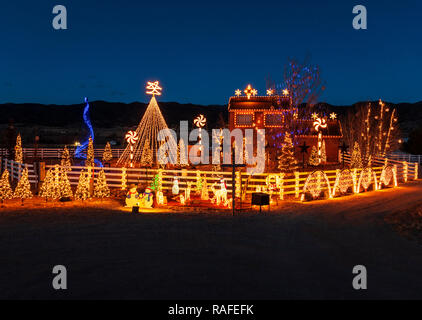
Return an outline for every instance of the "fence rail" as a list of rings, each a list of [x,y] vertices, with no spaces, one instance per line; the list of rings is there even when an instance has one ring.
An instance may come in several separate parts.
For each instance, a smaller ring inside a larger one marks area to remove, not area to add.
[[[365,184],[372,184],[374,190],[378,190],[383,184],[397,186],[397,182],[405,182],[409,180],[418,178],[418,163],[411,163],[389,159],[381,159],[377,158],[372,161],[373,168],[334,170],[316,170],[312,172],[296,172],[288,174],[276,173],[267,173],[251,175],[240,171],[236,173],[236,185],[242,188],[237,188],[236,197],[243,197],[254,192],[261,191],[279,195],[281,200],[286,195],[292,195],[297,198],[312,190],[317,184],[320,191],[327,191],[330,198],[336,194],[336,188],[340,188],[342,176],[347,178],[354,193],[360,193],[362,184],[367,191]],[[166,170],[110,167],[100,168],[95,167],[91,168],[73,165],[67,175],[72,186],[78,185],[80,175],[82,170],[89,171],[94,182],[97,180],[99,171],[103,169],[105,173],[108,185],[113,188],[125,189],[132,184],[142,184],[146,186],[151,183],[155,175],[159,173],[162,179],[162,190],[171,190],[177,177],[179,185],[179,190],[184,191],[191,183],[191,188],[195,191],[199,176],[202,180],[202,185],[206,182],[209,189],[219,190],[222,177],[230,193],[232,189],[232,173],[181,169],[177,170]],[[37,171],[38,165],[18,163],[14,161],[0,158],[1,170],[8,169],[12,181],[19,180],[24,169],[28,167],[29,179],[30,183],[36,185],[43,180],[44,170],[40,169],[41,175]],[[350,154],[345,154],[345,162],[350,163]],[[46,165],[44,169],[48,170],[56,167],[56,165]]]
[[[406,153],[392,153],[387,155],[387,158],[393,160],[400,161],[404,161],[409,162],[422,164],[422,155],[414,155]]]
[[[9,173],[10,177],[10,179],[12,182],[21,178],[22,172],[26,167],[28,170],[28,179],[31,184],[36,185],[37,185],[39,181],[39,177],[37,173],[33,164],[25,164],[16,162],[12,160],[4,159],[0,158],[1,167],[1,171],[5,170],[7,169]]]
[[[23,153],[24,159],[33,158],[43,159],[52,158],[60,158],[64,148],[37,148],[39,149],[31,148],[23,148]],[[100,160],[103,156],[104,148],[94,148],[94,156]],[[125,149],[113,149],[112,147],[112,152],[113,158],[118,159],[121,155]],[[3,148],[4,149],[0,149],[0,155],[8,156],[8,150]],[[68,149],[71,155],[73,155],[75,151],[76,147],[72,146],[68,146]]]

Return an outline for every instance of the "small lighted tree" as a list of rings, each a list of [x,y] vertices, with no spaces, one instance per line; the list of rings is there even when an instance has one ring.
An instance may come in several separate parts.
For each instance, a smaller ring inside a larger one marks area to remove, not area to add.
[[[358,142],[354,142],[354,147],[352,151],[351,158],[350,167],[353,168],[362,168],[362,159],[361,154],[360,147]]]
[[[28,170],[26,167],[22,172],[22,174],[14,192],[14,198],[18,198],[22,200],[22,205],[24,201],[26,199],[28,199],[34,197],[31,191],[31,187],[29,181],[28,174]]]
[[[85,200],[89,198],[90,197],[89,186],[89,180],[86,172],[82,170],[80,175],[78,185],[75,194],[75,198],[79,200]]]
[[[13,197],[13,193],[10,185],[9,178],[9,172],[6,170],[4,170],[0,180],[0,199],[3,206],[3,204],[4,200],[9,199],[10,199]]]
[[[15,161],[19,163],[22,163],[23,161],[23,154],[22,145],[21,136],[19,133],[16,140],[15,151]]]
[[[108,163],[112,160],[113,157],[112,154],[111,146],[109,142],[107,142],[103,153],[103,157],[102,158],[103,162]]]
[[[71,171],[71,165],[70,154],[68,148],[65,146],[62,153],[61,160],[61,164],[62,168],[68,172]]]
[[[202,179],[201,174],[200,176],[200,172],[198,169],[196,172],[196,192],[197,194],[201,194],[202,186],[203,186]]]
[[[106,198],[110,196],[110,192],[109,188],[107,184],[105,172],[102,168],[98,174],[98,175],[96,183],[94,190],[94,197],[99,198]]]
[[[204,200],[209,200],[209,193],[207,181],[206,177],[204,177],[203,180],[201,192],[201,199]]]
[[[94,165],[94,150],[93,141],[91,137],[90,136],[87,150],[87,154],[86,165],[88,167],[93,167]]]
[[[308,161],[309,165],[314,166],[318,166],[319,164],[319,157],[317,149],[314,145],[311,150],[311,153]]]
[[[43,183],[40,189],[40,194],[39,192],[40,197],[41,197],[45,198],[46,202],[48,199],[58,199],[60,195],[59,194],[57,182],[57,178],[55,174],[55,169],[49,169],[46,175]]]
[[[284,138],[284,142],[281,149],[281,153],[278,157],[278,169],[282,172],[290,172],[296,170],[298,166],[297,167],[297,162],[296,158],[294,154],[294,148],[291,136],[289,132],[286,132]]]
[[[67,174],[67,171],[65,170],[61,170],[60,174],[58,187],[60,196],[60,198],[71,198],[73,197],[73,193],[71,187]]]

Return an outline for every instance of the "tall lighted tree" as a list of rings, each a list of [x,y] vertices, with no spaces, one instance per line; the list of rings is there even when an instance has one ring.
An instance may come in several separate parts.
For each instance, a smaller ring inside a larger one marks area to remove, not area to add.
[[[141,160],[141,166],[146,167],[151,167],[153,163],[153,152],[150,145],[149,139],[146,139],[145,141],[145,145],[142,151]]]
[[[4,170],[0,180],[0,198],[2,205],[5,199],[10,199],[13,197],[13,193],[10,185],[9,178],[9,174],[8,170]]]
[[[89,184],[89,180],[88,176],[86,172],[82,170],[80,175],[78,185],[75,194],[75,198],[79,200],[85,200],[89,198],[90,197]]]
[[[88,167],[93,167],[95,162],[94,161],[94,150],[93,141],[91,137],[90,136],[87,151],[87,158],[85,164]]]
[[[179,140],[178,149],[178,162],[181,167],[185,167],[188,166],[188,160],[187,153],[187,149],[183,139],[181,139]]]
[[[107,184],[105,172],[102,168],[98,174],[98,175],[96,183],[94,190],[94,197],[99,198],[106,198],[110,196],[110,190]]]
[[[325,140],[323,140],[321,150],[321,163],[325,163],[327,162],[326,147]]]
[[[22,143],[21,136],[19,133],[16,139],[15,152],[15,161],[19,163],[22,163],[23,161],[23,156]]]
[[[286,132],[284,138],[284,142],[281,149],[281,153],[278,157],[278,169],[282,172],[290,172],[296,170],[298,166],[296,158],[294,152],[294,148],[291,136],[289,132]]]
[[[70,154],[68,148],[65,146],[62,153],[61,160],[61,164],[62,168],[68,172],[71,171],[71,163]]]
[[[28,176],[28,170],[26,167],[22,172],[21,178],[20,179],[15,189],[14,194],[14,198],[18,198],[22,200],[22,204],[26,198],[27,199],[34,197],[31,191],[31,188]]]
[[[148,82],[147,89],[147,94],[153,95],[139,125],[137,126],[136,132],[139,137],[138,141],[133,146],[133,162],[140,162],[141,160],[143,150],[146,146],[146,142],[148,138],[153,155],[153,159],[152,164],[158,164],[157,154],[160,144],[158,140],[158,132],[168,128],[167,124],[162,114],[155,97],[157,95],[161,95],[161,89],[157,80],[156,82]],[[130,163],[130,157],[131,151],[128,145],[116,164],[120,165],[126,165]],[[172,151],[170,155],[174,162],[177,155],[177,142],[171,137],[167,143]]]
[[[105,146],[102,159],[104,163],[109,163],[112,159],[113,157],[110,143],[108,141]]]
[[[361,168],[363,167],[361,153],[360,147],[358,142],[355,142],[354,147],[352,151],[351,158],[350,167],[353,168]]]

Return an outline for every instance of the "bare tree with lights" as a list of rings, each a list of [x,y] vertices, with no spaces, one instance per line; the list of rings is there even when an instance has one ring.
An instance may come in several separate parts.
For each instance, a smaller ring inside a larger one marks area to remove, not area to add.
[[[361,154],[363,166],[369,166],[374,158],[379,157],[384,157],[390,152],[394,151],[398,145],[398,136],[399,132],[397,124],[398,123],[397,110],[390,106],[380,100],[378,103],[367,103],[358,105],[345,116],[342,122],[344,139],[349,146],[354,146],[357,141]]]

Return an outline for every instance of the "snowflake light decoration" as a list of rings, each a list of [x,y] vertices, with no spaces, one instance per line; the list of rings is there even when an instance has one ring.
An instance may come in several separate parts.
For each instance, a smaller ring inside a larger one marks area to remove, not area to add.
[[[238,88],[235,92],[235,94],[237,97],[241,96],[241,90],[239,89]]]
[[[288,96],[289,94],[289,90],[288,89],[284,89],[282,92],[283,96]]]
[[[268,89],[267,91],[267,95],[270,96],[272,96],[274,94],[274,90],[272,89]]]
[[[312,117],[312,119],[316,120],[318,118],[318,114],[317,113],[313,113],[311,117]]]
[[[337,114],[333,112],[330,114],[330,116],[331,120],[335,120],[337,118]]]

